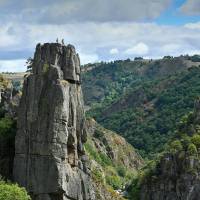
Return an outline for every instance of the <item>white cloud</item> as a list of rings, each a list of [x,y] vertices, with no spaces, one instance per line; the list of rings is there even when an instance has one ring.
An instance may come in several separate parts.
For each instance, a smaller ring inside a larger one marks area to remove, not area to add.
[[[160,1],[154,0],[151,1],[147,0],[125,0],[127,1],[121,0],[95,0],[95,4],[93,0],[70,0],[62,4],[56,4],[57,9],[59,14],[56,16],[62,19],[61,16],[68,19],[82,21],[96,21],[100,22],[113,21],[131,21],[145,19],[153,19],[159,16],[170,4],[171,0],[164,0]],[[57,21],[54,14],[50,15],[50,19]],[[55,8],[53,8],[53,12],[49,12],[47,9],[47,13],[55,13]],[[141,12],[141,10],[144,11],[145,12]]]
[[[88,54],[80,53],[79,56],[80,56],[81,64],[93,63],[99,61],[98,56],[99,55],[93,54]]]
[[[132,47],[127,49],[125,52],[125,54],[132,55],[138,55],[142,56],[146,55],[149,51],[149,48],[145,43],[141,42]]]
[[[174,54],[172,55],[176,54],[176,51],[177,53],[180,49],[180,45],[173,43],[171,44],[167,44],[162,47],[162,51],[167,55],[169,55]]]
[[[196,22],[198,23],[189,23],[185,25],[186,28],[191,29],[200,29],[200,22]]]
[[[167,9],[171,2],[171,0],[161,0],[163,1],[155,0],[95,0],[59,0],[55,1],[51,0],[46,1],[32,0],[10,0],[4,1],[1,6],[2,11],[7,11],[5,12],[0,12],[1,18],[7,19],[12,17],[14,19],[25,21],[32,23],[36,22],[37,23],[60,24],[63,24],[67,22],[82,21],[105,22],[112,21],[134,21],[148,19],[154,19],[160,15],[165,9]]]
[[[180,11],[183,13],[189,15],[200,15],[200,1],[198,0],[188,0],[181,6]]]
[[[153,58],[157,57],[161,57],[167,54],[174,55],[184,54],[194,52],[198,52],[200,48],[200,22],[196,23],[191,23],[181,26],[166,26],[153,23],[142,23],[141,21],[147,20],[148,21],[157,18],[170,4],[173,0],[108,0],[90,0],[50,0],[46,1],[36,0],[0,0],[0,22],[1,26],[0,33],[0,71],[4,70],[21,71],[26,70],[21,62],[28,57],[33,55],[34,49],[37,43],[51,42],[55,42],[56,38],[65,39],[65,43],[70,43],[74,45],[80,55],[81,63],[95,62],[101,60],[108,61],[112,59],[125,59],[129,57],[141,56]],[[187,0],[187,2],[180,8],[182,12],[189,14],[194,14],[199,13],[200,5],[200,0]]]
[[[21,59],[19,60],[0,60],[0,71],[3,72],[22,72],[26,71],[26,65],[25,67],[26,60]]]
[[[108,52],[112,55],[114,55],[119,53],[119,50],[117,48],[113,48]]]
[[[200,50],[190,50],[186,53],[189,55],[200,55]]]
[[[25,52],[31,52],[30,55],[24,54],[24,57],[15,57],[15,59],[25,59],[33,54],[34,48],[38,42],[44,43],[45,42],[55,42],[57,37],[60,39],[64,38],[66,43],[70,43],[74,45],[80,55],[82,65],[87,62],[106,61],[113,59],[127,59],[127,57],[132,58],[136,56],[142,56],[152,58],[162,57],[168,55],[176,56],[193,52],[197,52],[200,48],[200,29],[194,27],[198,27],[198,23],[194,24],[188,24],[181,26],[165,26],[152,23],[118,23],[114,22],[106,23],[98,23],[87,22],[83,23],[71,23],[60,25],[49,25],[15,24],[11,26],[13,28],[8,28],[6,23],[1,29],[8,30],[0,33],[2,38],[7,37],[9,31],[9,37],[14,37],[16,41],[9,44],[6,48],[7,53],[9,56],[9,51],[18,50]],[[13,71],[24,69],[22,65],[16,63]],[[5,50],[5,46],[0,46],[0,56]],[[117,51],[111,49],[118,49],[118,54],[110,54],[111,50],[115,52]],[[13,59],[13,53],[10,54],[10,59]],[[10,63],[4,63],[4,67]],[[8,55],[5,59],[9,60]],[[10,65],[8,65],[8,69],[10,70]],[[2,55],[0,59],[3,59]],[[19,69],[21,65],[22,69]]]
[[[9,31],[11,27],[11,24],[6,24],[5,26],[1,26],[0,33],[0,48],[7,48],[13,46],[17,44],[19,44],[19,38],[16,37],[16,35],[9,34]]]

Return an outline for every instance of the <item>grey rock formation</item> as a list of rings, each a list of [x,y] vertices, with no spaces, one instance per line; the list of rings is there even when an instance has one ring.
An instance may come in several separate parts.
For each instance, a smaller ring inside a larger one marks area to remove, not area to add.
[[[26,188],[31,195],[33,200],[91,200],[95,198],[91,187],[90,178],[90,171],[87,165],[83,143],[86,142],[85,121],[82,92],[80,84],[80,62],[79,57],[72,45],[64,46],[57,43],[46,43],[42,45],[37,45],[32,65],[32,73],[25,78],[22,97],[20,101],[18,123],[18,130],[15,143],[14,176],[15,181]]]
[[[142,200],[200,200],[200,182],[199,169],[200,163],[199,159],[188,155],[183,153],[182,155],[178,154],[174,155],[170,154],[166,155],[161,161],[159,167],[157,170],[157,174],[148,179],[143,184],[141,189],[140,198]]]
[[[86,124],[86,128],[88,135],[89,139],[92,141],[94,148],[98,150],[97,151],[106,155],[110,159],[117,165],[122,166],[130,170],[137,171],[143,167],[144,163],[143,159],[142,158],[130,144],[122,137],[114,132],[104,128],[97,123],[94,119],[87,119]]]
[[[199,200],[200,198],[200,150],[198,147],[195,153],[191,153],[188,149],[186,141],[181,151],[164,153],[157,165],[154,171],[144,181],[141,186],[140,196],[140,200]],[[200,98],[195,103],[194,111],[190,118],[190,121],[186,123],[181,126],[181,132],[186,133],[190,136],[197,133],[199,129],[200,119]]]
[[[96,196],[98,200],[125,200],[123,197],[126,192],[126,188],[131,182],[133,178],[126,178],[126,185],[119,190],[115,190],[112,186],[108,186],[108,184],[105,184],[107,179],[111,174],[116,174],[114,175],[118,180],[122,180],[124,175],[118,175],[120,168],[125,169],[129,172],[137,173],[144,165],[144,162],[141,157],[131,145],[122,137],[114,132],[104,128],[95,121],[95,120],[91,118],[86,120],[86,128],[88,136],[87,146],[93,149],[93,152],[97,152],[100,155],[104,155],[103,158],[109,162],[109,159],[114,165],[112,166],[108,164],[104,163],[104,164],[97,159],[93,159],[90,154],[90,149],[89,152],[87,147],[86,150],[90,158],[91,164],[91,169],[93,173],[93,182]],[[98,172],[102,175],[100,181],[96,176],[96,172]]]
[[[21,95],[20,96],[20,92],[14,89],[12,83],[10,81],[6,80],[7,82],[7,86],[3,88],[0,89],[0,106],[2,110],[6,113],[6,115],[14,119],[16,119],[17,115],[17,111]]]

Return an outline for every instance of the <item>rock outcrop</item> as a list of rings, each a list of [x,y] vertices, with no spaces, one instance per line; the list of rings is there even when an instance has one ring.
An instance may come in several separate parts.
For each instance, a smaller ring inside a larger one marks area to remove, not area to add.
[[[200,120],[200,100],[195,101],[195,107],[194,112],[189,114],[187,118],[180,125],[178,135],[175,141],[174,145],[170,146],[170,151],[164,153],[160,160],[157,164],[153,171],[145,178],[141,185],[140,194],[140,200],[200,200],[200,158],[199,160],[200,152],[200,134],[199,130]]]
[[[171,154],[165,155],[162,159],[159,164],[159,168],[157,168],[157,174],[155,174],[143,183],[140,195],[141,200],[200,200],[200,181],[199,170],[200,162],[199,158],[192,157],[185,153],[182,153],[182,155],[178,154],[175,155]]]
[[[90,158],[91,164],[92,177],[96,195],[98,200],[125,200],[123,197],[127,195],[127,186],[131,183],[132,179],[137,173],[142,166],[144,165],[144,161],[141,157],[136,151],[125,139],[114,132],[104,128],[100,125],[93,119],[89,118],[86,122],[86,128],[88,135],[88,139],[86,145],[86,152]]]
[[[16,119],[17,115],[17,108],[18,108],[21,95],[21,93],[15,89],[14,89],[13,85],[11,81],[7,79],[2,76],[0,76],[0,107],[2,111],[3,112],[8,116],[14,119]]]
[[[31,65],[31,73],[25,78],[22,97],[20,102],[18,120],[18,129],[15,144],[14,175],[14,180],[26,188],[31,195],[33,200],[91,200],[95,199],[90,180],[90,170],[87,164],[87,158],[82,144],[86,142],[85,119],[84,113],[82,92],[80,84],[80,62],[79,57],[72,45],[65,46],[57,43],[46,43],[37,45],[33,61]]]
[[[133,146],[128,143],[124,138],[114,132],[110,130],[106,129],[100,125],[93,119],[88,119],[86,122],[86,127],[88,135],[88,137],[92,142],[94,147],[99,153],[103,153],[117,165],[122,166],[133,171],[137,171],[144,165],[144,161],[141,156],[137,153]]]

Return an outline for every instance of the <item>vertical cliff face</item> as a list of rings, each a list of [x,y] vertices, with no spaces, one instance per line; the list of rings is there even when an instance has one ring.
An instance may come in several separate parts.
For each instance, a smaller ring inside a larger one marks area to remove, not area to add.
[[[178,153],[174,155],[172,154],[165,155],[162,159],[159,164],[159,168],[157,170],[157,174],[151,177],[143,183],[140,195],[141,200],[200,200],[200,184],[199,169],[200,163],[199,158],[191,156],[187,153],[182,152],[182,154]]]
[[[94,198],[90,182],[89,170],[87,166],[87,158],[84,151],[83,144],[86,140],[85,121],[82,92],[80,84],[80,63],[78,54],[76,54],[75,49],[72,45],[65,46],[57,43],[47,43],[43,45],[37,45],[32,65],[32,72],[29,76],[25,78],[23,89],[23,93],[19,107],[18,128],[15,144],[14,175],[15,181],[27,188],[34,200],[89,200]]]

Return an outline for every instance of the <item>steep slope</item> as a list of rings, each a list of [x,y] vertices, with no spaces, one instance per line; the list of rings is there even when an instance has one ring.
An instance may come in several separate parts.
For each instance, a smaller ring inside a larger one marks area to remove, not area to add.
[[[5,79],[1,74],[0,76],[0,174],[5,180],[10,179],[10,181],[13,177],[12,176],[13,165],[14,155],[14,140],[16,132],[16,118],[17,106],[19,102],[20,96],[18,92],[14,90],[10,80]]]
[[[176,74],[176,73],[185,71],[189,68],[193,66],[200,66],[200,59],[196,60],[192,59],[194,57],[184,56],[173,58],[166,58],[158,60],[150,60],[132,61],[128,59],[123,61],[121,60],[108,63],[103,63],[89,64],[82,67],[83,74],[82,79],[83,83],[82,84],[84,95],[85,104],[91,106],[92,104],[107,100],[122,94],[126,93],[126,90],[133,87],[138,85],[146,80],[150,80]]]
[[[95,198],[91,184],[89,169],[86,162],[86,156],[84,151],[83,144],[86,140],[85,121],[82,93],[80,82],[80,64],[79,57],[72,45],[65,46],[57,43],[46,43],[37,45],[33,61],[31,65],[32,72],[25,78],[22,96],[19,107],[18,124],[18,129],[15,142],[14,177],[14,180],[26,188],[31,195],[33,200],[69,200],[91,200]]]
[[[87,72],[85,72],[83,81],[84,89],[84,94],[90,108],[88,115],[93,117],[101,124],[108,129],[113,130],[121,134],[135,147],[140,150],[140,153],[144,156],[150,156],[155,153],[161,151],[165,143],[172,137],[177,124],[180,120],[181,116],[192,110],[194,100],[198,95],[200,91],[200,70],[198,66],[200,62],[192,62],[190,57],[179,57],[177,58],[164,59],[156,61],[127,61],[116,63],[111,63],[101,67],[99,66]],[[105,94],[99,98],[95,99],[89,85],[93,78],[97,80],[94,85],[98,91],[104,90]]]
[[[126,187],[136,175],[139,169],[143,166],[144,162],[135,149],[122,138],[115,133],[104,128],[91,119],[87,120],[85,125],[82,97],[79,78],[80,73],[79,68],[79,61],[74,49],[72,46],[62,46],[59,44],[46,44],[37,46],[33,62],[31,65],[32,72],[25,75],[24,80],[21,75],[19,80],[24,81],[23,94],[19,105],[19,101],[20,95],[13,95],[13,88],[11,82],[2,77],[2,85],[6,85],[6,90],[2,90],[2,99],[1,108],[5,109],[6,115],[11,116],[8,127],[5,127],[6,135],[12,138],[6,137],[0,144],[1,151],[0,158],[1,165],[0,170],[0,174],[7,178],[12,178],[13,163],[14,153],[15,153],[14,178],[20,185],[25,186],[31,195],[32,199],[70,199],[80,199],[117,200],[124,200],[123,196],[126,195]],[[16,119],[16,109],[19,107],[18,118],[18,130],[15,143],[16,147],[16,153],[14,150],[14,137],[17,129],[12,118]],[[1,132],[4,130],[1,125],[8,123],[3,119],[2,124],[0,119],[0,128]],[[8,78],[12,81],[17,75],[12,73]],[[88,135],[87,140],[83,148],[83,144],[86,140],[86,131]],[[66,127],[66,123],[71,123],[72,126]],[[11,159],[9,164],[6,160],[7,157]],[[85,154],[88,154],[89,160]]]
[[[178,130],[176,133],[176,137],[169,143],[169,145],[158,160],[157,162],[146,167],[143,172],[143,175],[139,177],[138,181],[134,182],[131,189],[132,191],[131,199],[136,200],[136,199],[145,200],[196,200],[200,199],[200,179],[199,175],[200,171],[200,161],[199,157],[200,151],[200,133],[199,129],[200,125],[200,99],[195,104],[195,109],[193,113],[189,113],[187,116],[183,117]]]
[[[123,199],[122,197],[126,188],[126,185],[129,185],[133,178],[137,173],[140,168],[144,165],[144,161],[142,159],[131,145],[126,142],[125,139],[115,133],[104,128],[94,121],[94,119],[88,119],[86,125],[88,135],[88,139],[85,145],[86,152],[90,158],[91,164],[91,168],[93,180],[95,187],[96,194],[99,200],[112,200]]]

